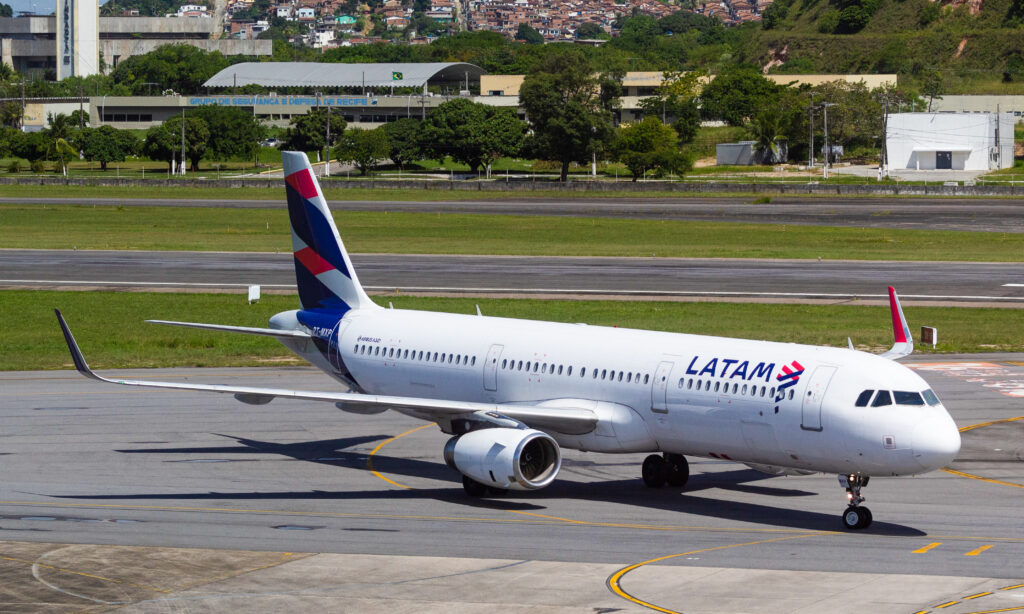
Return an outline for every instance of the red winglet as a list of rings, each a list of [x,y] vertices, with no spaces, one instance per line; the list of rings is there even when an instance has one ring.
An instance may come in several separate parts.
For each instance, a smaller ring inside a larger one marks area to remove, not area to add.
[[[894,288],[891,285],[888,289],[891,314],[895,343],[904,343],[908,341],[906,333],[906,325],[898,299]]]

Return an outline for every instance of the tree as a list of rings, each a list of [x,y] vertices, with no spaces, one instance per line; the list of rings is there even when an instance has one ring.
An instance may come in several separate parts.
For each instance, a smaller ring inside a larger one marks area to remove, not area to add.
[[[67,161],[72,158],[78,156],[79,152],[64,138],[58,138],[51,144],[47,157],[54,159],[58,162],[60,168],[63,175],[67,177]]]
[[[149,127],[146,133],[142,149],[142,153],[151,160],[158,161],[166,161],[170,173],[173,161],[177,158],[180,151],[180,135],[172,133],[165,124]]]
[[[13,17],[13,10],[11,6],[5,3],[0,3],[0,17]]]
[[[578,49],[570,49],[561,53],[545,56],[526,76],[520,90],[520,103],[532,128],[532,134],[527,140],[525,147],[534,156],[541,159],[558,161],[561,165],[560,180],[566,181],[570,162],[586,163],[599,150],[609,142],[613,134],[612,115],[607,103],[602,105],[598,83],[591,65]]]
[[[11,151],[14,156],[28,160],[31,162],[45,159],[49,145],[49,140],[46,134],[41,132],[20,132],[12,139],[10,147]]]
[[[937,98],[941,100],[943,89],[943,80],[941,72],[937,70],[929,70],[923,76],[923,82],[921,88],[921,94],[928,98],[928,112],[932,111],[933,100]]]
[[[0,62],[0,82],[5,82],[12,81],[17,74],[14,70],[12,66],[4,62]]]
[[[689,168],[690,163],[678,148],[678,138],[673,129],[654,117],[648,116],[641,121],[631,125],[624,125],[619,128],[613,151],[616,159],[626,165],[632,174],[634,183],[647,171],[655,170],[660,174],[671,172],[677,173]]]
[[[751,134],[755,141],[755,148],[758,154],[759,161],[763,164],[774,164],[782,161],[780,149],[777,142],[781,131],[781,115],[777,107],[765,107],[754,119],[751,126]]]
[[[447,155],[457,162],[467,164],[472,172],[503,155],[515,155],[521,147],[525,134],[525,125],[515,115],[513,110],[476,103],[464,98],[458,98],[442,104],[421,122],[419,136],[420,149],[428,156],[441,160]]]
[[[600,39],[605,40],[610,39],[610,35],[597,23],[593,22],[585,22],[579,26],[575,33],[577,39],[593,40]]]
[[[69,123],[75,127],[84,127],[89,125],[90,121],[89,112],[85,110],[74,110],[69,116]]]
[[[294,116],[291,120],[284,139],[284,149],[308,152],[316,151],[319,158],[324,146],[326,138],[328,113],[327,108],[313,108],[305,115]],[[339,143],[345,131],[347,123],[340,113],[332,111],[330,115],[331,148]]]
[[[193,172],[199,172],[199,161],[204,157],[211,138],[210,132],[206,124],[202,119],[186,114],[185,123],[185,156],[190,163],[190,167]],[[161,126],[174,138],[171,151],[173,156],[180,160],[181,154],[181,115],[168,118]],[[169,160],[173,158],[162,156],[154,159]],[[158,152],[163,150],[155,149],[155,144],[153,151]],[[151,134],[147,131],[147,140]]]
[[[703,90],[701,97],[704,118],[722,120],[734,126],[741,126],[763,108],[772,105],[777,98],[780,87],[763,76],[758,69],[747,67],[733,67],[716,76]]]
[[[205,154],[209,159],[224,160],[239,157],[249,160],[253,159],[259,147],[259,143],[266,138],[267,130],[253,114],[240,108],[214,105],[205,105],[191,111],[191,115],[205,122],[209,131],[215,138],[211,138]]]
[[[418,140],[420,121],[412,118],[401,118],[396,121],[387,123],[384,127],[389,149],[389,157],[393,163],[402,168],[408,163],[421,157],[422,153],[420,149]]]
[[[344,135],[337,147],[332,151],[333,157],[342,162],[350,162],[356,165],[362,175],[367,175],[369,170],[388,157],[388,144],[386,135],[382,127],[371,130],[353,128],[345,131]]]
[[[678,135],[680,144],[691,143],[696,136],[700,123],[700,112],[696,101],[700,94],[708,72],[701,70],[685,72],[664,72],[662,84],[655,96],[648,97],[641,101],[640,105],[645,114],[662,117],[664,122],[672,117],[671,125]]]
[[[107,125],[96,128],[88,128],[82,131],[81,138],[82,152],[86,160],[100,162],[101,170],[107,170],[108,163],[124,161],[127,157],[138,153],[139,142],[132,132],[125,130],[119,130]]]
[[[228,65],[228,61],[218,52],[207,52],[187,44],[171,44],[162,46],[146,54],[130,56],[119,63],[112,73],[115,83],[127,86],[136,94],[143,94],[154,88],[158,91],[171,89],[181,94],[192,94],[200,91],[202,84]]]
[[[542,35],[535,29],[525,22],[521,22],[518,27],[515,37],[515,40],[523,41],[529,44],[543,44],[545,41]]]
[[[0,125],[17,129],[20,125],[22,117],[22,109],[21,104],[17,101],[10,100],[5,102],[0,102]]]

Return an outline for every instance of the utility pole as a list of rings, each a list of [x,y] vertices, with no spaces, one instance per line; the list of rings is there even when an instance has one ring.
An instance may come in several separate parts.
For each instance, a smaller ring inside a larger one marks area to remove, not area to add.
[[[883,119],[882,142],[881,161],[878,176],[879,181],[884,177],[888,177],[887,150],[887,132],[888,110],[889,98],[886,94],[883,99]]]
[[[813,170],[814,162],[814,94],[813,90],[810,94],[811,103],[808,110],[810,118],[809,125],[809,168]]]
[[[186,173],[186,167],[185,163],[186,157],[185,125],[185,109],[183,106],[182,110],[181,131],[181,174],[183,177]]]
[[[996,168],[997,170],[1001,168],[1001,156],[1000,139],[999,141],[1000,134],[999,130],[1000,124],[1000,105],[997,103],[997,110],[995,120],[995,134],[996,156],[997,163]]]
[[[835,103],[822,103],[824,113],[823,117],[824,125],[824,157],[823,178],[828,179],[828,171],[831,160],[831,153],[828,135],[828,131],[827,108],[836,105]]]
[[[326,135],[325,146],[326,154],[325,158],[326,162],[325,171],[325,176],[329,177],[330,175],[331,152],[330,145],[331,140],[330,133],[331,107],[328,104],[326,115],[327,120],[326,123]]]

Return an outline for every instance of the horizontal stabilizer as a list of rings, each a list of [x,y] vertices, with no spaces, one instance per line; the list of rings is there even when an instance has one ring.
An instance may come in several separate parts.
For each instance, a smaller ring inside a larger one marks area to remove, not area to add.
[[[310,335],[302,331],[260,328],[236,326],[172,321],[156,320],[146,320],[147,323],[185,327],[226,332],[268,336],[277,338],[300,339],[309,339]]]

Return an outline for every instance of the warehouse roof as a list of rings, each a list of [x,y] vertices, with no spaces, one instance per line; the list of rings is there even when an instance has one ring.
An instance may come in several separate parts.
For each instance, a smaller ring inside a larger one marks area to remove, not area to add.
[[[205,83],[205,87],[233,87],[253,84],[270,87],[420,87],[430,81],[442,81],[455,82],[464,80],[468,74],[470,78],[477,79],[484,73],[483,69],[473,64],[452,62],[446,63],[394,63],[354,64],[307,62],[247,62],[233,65],[220,71]]]

